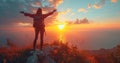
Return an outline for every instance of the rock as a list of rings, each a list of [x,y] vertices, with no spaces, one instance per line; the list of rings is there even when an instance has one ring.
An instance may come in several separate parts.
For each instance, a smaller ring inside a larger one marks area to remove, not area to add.
[[[28,57],[27,62],[25,63],[38,63],[38,59],[37,55],[33,54],[32,56]]]
[[[51,59],[49,55],[48,55],[52,49],[48,49],[50,48],[48,46],[45,50],[44,48],[44,51],[37,50],[29,52],[33,54],[32,55],[28,57],[27,62],[25,63],[56,63],[52,58]]]

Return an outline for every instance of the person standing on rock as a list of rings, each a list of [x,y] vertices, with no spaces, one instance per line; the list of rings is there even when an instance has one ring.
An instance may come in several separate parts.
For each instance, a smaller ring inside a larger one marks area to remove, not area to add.
[[[35,37],[33,43],[33,48],[35,51],[36,47],[36,43],[38,38],[39,32],[40,34],[40,50],[42,50],[43,46],[43,41],[45,30],[45,28],[44,19],[53,14],[56,10],[56,9],[51,12],[46,14],[42,14],[42,9],[40,8],[39,7],[36,13],[37,14],[34,14],[26,13],[22,11],[19,13],[25,14],[23,15],[28,16],[32,18],[33,18],[33,25],[35,32]]]

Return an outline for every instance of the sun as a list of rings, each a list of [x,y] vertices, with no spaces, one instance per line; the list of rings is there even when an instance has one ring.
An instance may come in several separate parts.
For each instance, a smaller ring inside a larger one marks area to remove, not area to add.
[[[65,24],[59,24],[58,26],[59,30],[63,30],[65,28]]]

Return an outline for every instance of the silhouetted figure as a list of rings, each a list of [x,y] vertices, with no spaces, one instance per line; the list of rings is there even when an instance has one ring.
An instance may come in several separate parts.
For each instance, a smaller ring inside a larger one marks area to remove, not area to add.
[[[28,16],[34,19],[32,20],[34,21],[33,24],[33,26],[35,30],[35,36],[33,44],[33,48],[35,51],[36,47],[36,43],[38,38],[39,31],[40,33],[40,48],[42,51],[43,41],[43,40],[45,29],[44,19],[46,18],[55,12],[57,10],[53,10],[52,12],[46,14],[42,14],[42,9],[40,8],[39,7],[36,13],[37,14],[34,14],[26,13],[22,11],[19,13],[25,14],[23,15]]]

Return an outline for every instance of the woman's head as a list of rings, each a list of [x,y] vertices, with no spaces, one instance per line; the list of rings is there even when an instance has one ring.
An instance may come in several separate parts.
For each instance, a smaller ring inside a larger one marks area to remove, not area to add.
[[[40,8],[39,7],[36,13],[36,14],[40,14],[41,16],[42,12],[42,9]]]

